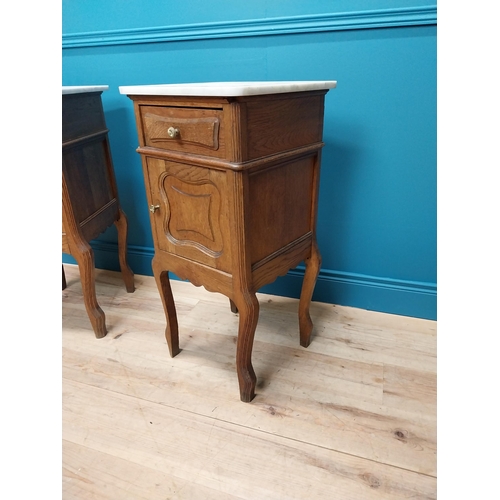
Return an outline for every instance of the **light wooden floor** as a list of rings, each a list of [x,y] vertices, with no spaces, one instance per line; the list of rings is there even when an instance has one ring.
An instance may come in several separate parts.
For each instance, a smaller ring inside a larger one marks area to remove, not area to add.
[[[258,378],[257,395],[251,403],[240,403],[235,366],[235,338],[239,318],[230,311],[228,298],[184,282],[172,281],[179,322],[181,353],[170,359],[164,336],[165,318],[154,278],[135,275],[136,291],[127,295],[119,273],[96,270],[98,300],[106,315],[108,335],[96,340],[84,308],[77,266],[65,265],[68,287],[63,292],[62,412],[63,474],[63,499],[155,500],[178,499],[284,499],[307,500],[436,499],[436,322],[314,302],[310,308],[315,327],[311,345],[306,349],[299,347],[297,300],[260,294],[260,318],[254,342],[253,363]]]

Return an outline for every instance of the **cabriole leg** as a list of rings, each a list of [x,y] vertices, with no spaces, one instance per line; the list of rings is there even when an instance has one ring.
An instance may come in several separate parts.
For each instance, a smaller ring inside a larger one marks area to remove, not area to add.
[[[118,249],[119,261],[122,277],[124,281],[127,292],[130,293],[134,292],[135,288],[134,283],[134,275],[127,261],[127,233],[128,227],[126,215],[120,208],[119,211],[119,217],[115,222],[118,234]]]
[[[308,347],[310,343],[313,326],[309,311],[311,301],[314,289],[320,269],[321,263],[321,256],[315,240],[312,242],[311,255],[305,262],[306,268],[299,303],[299,318],[300,340],[300,345],[304,347]]]
[[[152,265],[153,271],[165,312],[167,324],[165,331],[165,335],[171,357],[175,357],[180,351],[179,346],[178,325],[175,304],[170,284],[168,271],[161,269],[155,258],[153,258]]]
[[[73,255],[78,264],[79,268],[80,276],[85,307],[95,334],[96,338],[103,338],[106,334],[105,315],[97,301],[95,287],[95,267],[93,250],[87,242],[81,241],[79,247],[79,251],[74,253]]]
[[[254,336],[258,320],[259,312],[259,304],[255,294],[251,292],[246,291],[236,295],[234,301],[239,313],[239,326],[237,344],[236,362],[238,378],[240,390],[240,399],[244,402],[249,402],[254,398],[255,394],[256,376],[251,362],[251,358]]]

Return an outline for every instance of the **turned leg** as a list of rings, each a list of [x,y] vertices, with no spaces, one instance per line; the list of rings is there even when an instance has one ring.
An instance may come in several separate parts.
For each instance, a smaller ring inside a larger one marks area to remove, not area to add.
[[[106,335],[105,315],[97,301],[95,289],[95,270],[93,250],[87,242],[80,241],[78,252],[74,251],[73,255],[78,264],[79,268],[80,276],[85,307],[96,337],[101,338]]]
[[[178,326],[175,305],[169,278],[168,271],[161,269],[153,257],[152,265],[153,271],[165,312],[167,324],[165,332],[166,339],[171,357],[176,356],[180,351],[179,347]]]
[[[118,234],[118,247],[119,261],[121,272],[126,288],[127,292],[131,293],[135,291],[134,282],[134,275],[127,261],[127,219],[125,213],[119,208],[119,217],[115,222]]]
[[[313,325],[309,312],[310,305],[314,289],[321,265],[321,256],[316,241],[313,241],[311,251],[311,256],[305,261],[306,267],[299,303],[299,318],[300,340],[300,345],[304,347],[309,347]]]
[[[254,398],[255,394],[256,376],[251,362],[251,358],[254,336],[259,314],[259,304],[255,294],[247,291],[236,294],[234,301],[239,313],[239,326],[237,344],[236,362],[238,378],[240,390],[240,399],[244,402],[249,402]]]
[[[62,290],[66,289],[67,285],[65,275],[64,267],[62,264]]]

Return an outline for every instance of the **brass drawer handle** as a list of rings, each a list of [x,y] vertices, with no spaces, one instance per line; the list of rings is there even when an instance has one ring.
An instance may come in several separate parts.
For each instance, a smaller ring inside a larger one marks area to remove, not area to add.
[[[174,138],[178,137],[180,133],[179,129],[171,126],[171,127],[168,128],[167,133],[170,138]]]
[[[151,213],[155,213],[156,210],[160,208],[160,205],[150,205],[149,209]]]

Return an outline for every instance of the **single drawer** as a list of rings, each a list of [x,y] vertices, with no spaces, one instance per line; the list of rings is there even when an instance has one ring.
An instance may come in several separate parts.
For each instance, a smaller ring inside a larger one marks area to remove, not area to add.
[[[225,147],[223,117],[223,109],[160,106],[144,106],[140,108],[143,128],[145,145],[161,149],[192,153],[220,158],[225,158]]]

